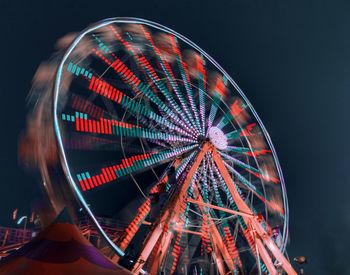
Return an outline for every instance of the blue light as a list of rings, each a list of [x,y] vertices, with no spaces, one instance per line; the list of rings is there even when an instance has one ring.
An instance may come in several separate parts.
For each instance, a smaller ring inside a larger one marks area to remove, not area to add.
[[[17,225],[21,224],[23,220],[29,218],[27,216],[23,216],[17,221]]]

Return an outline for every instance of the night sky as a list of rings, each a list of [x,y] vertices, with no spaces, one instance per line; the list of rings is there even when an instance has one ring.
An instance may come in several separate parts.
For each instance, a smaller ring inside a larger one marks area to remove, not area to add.
[[[19,214],[29,214],[30,206],[41,197],[39,183],[19,166],[17,154],[18,135],[25,125],[26,99],[36,67],[53,52],[56,40],[67,33],[81,30],[89,24],[105,18],[119,16],[133,16],[151,20],[169,27],[189,38],[211,55],[235,80],[250,100],[263,121],[276,148],[286,180],[290,211],[290,243],[287,250],[290,256],[306,255],[309,261],[305,274],[350,274],[349,252],[350,242],[350,187],[349,158],[350,122],[350,1],[301,0],[297,1],[238,0],[222,1],[205,0],[199,1],[94,1],[5,1],[0,1],[1,40],[0,90],[1,94],[1,139],[0,168],[1,175],[0,224],[8,224],[13,209],[19,207]]]

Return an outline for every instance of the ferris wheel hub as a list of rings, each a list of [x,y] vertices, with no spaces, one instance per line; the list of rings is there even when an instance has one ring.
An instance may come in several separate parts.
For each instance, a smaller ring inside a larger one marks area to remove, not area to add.
[[[209,131],[209,138],[212,143],[216,147],[221,150],[223,150],[227,148],[228,144],[227,138],[223,131],[220,128],[216,127],[211,127]]]

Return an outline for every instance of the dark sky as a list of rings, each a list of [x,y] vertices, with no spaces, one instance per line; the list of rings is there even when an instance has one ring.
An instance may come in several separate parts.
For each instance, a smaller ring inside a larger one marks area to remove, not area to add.
[[[308,257],[309,263],[306,274],[350,274],[349,252],[350,242],[350,193],[349,158],[350,122],[350,1],[299,0],[295,1],[241,0],[219,1],[208,0],[196,1],[123,1],[33,1],[0,1],[1,40],[0,90],[1,94],[1,144],[0,163],[1,171],[0,224],[6,223],[13,209],[19,206],[21,214],[26,214],[32,202],[41,198],[37,182],[17,165],[17,139],[25,121],[25,99],[31,85],[31,79],[40,62],[48,58],[53,51],[53,45],[58,38],[69,32],[82,30],[90,23],[109,17],[122,16],[134,16],[152,20],[169,27],[191,39],[218,61],[235,80],[249,98],[268,130],[275,146],[285,175],[290,209],[290,230],[291,240],[288,250],[291,257],[303,254]]]

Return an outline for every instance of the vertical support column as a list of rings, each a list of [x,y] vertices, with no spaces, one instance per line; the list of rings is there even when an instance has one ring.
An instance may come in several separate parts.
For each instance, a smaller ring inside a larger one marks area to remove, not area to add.
[[[172,231],[163,232],[164,236],[160,241],[160,245],[156,252],[155,253],[155,258],[153,262],[151,264],[150,268],[148,268],[150,274],[157,274],[158,270],[161,265],[170,245],[172,238],[173,240],[174,235]]]
[[[257,253],[260,255],[268,270],[270,275],[277,275],[277,271],[276,268],[272,268],[274,265],[263,243],[259,237],[257,236],[255,236],[255,240],[257,247]],[[257,264],[259,264],[258,262]]]
[[[219,251],[214,246],[213,250],[214,248],[213,254],[212,252],[213,256],[213,257],[218,268],[219,274],[221,275],[225,275],[226,273],[222,258]]]
[[[133,269],[132,270],[133,273],[138,274],[141,270],[144,264],[147,260],[149,256],[160,236],[163,231],[163,227],[162,229],[163,224],[161,223],[156,226],[152,232],[145,245],[143,248],[141,253]],[[166,213],[163,217],[167,217],[169,212],[167,210]]]
[[[189,187],[193,177],[203,159],[205,154],[209,151],[210,147],[209,143],[204,143],[195,160],[192,166],[187,174],[183,184],[182,185],[179,193],[175,193],[175,195],[179,195],[175,199],[175,201],[171,201],[169,205],[167,206],[168,208],[159,220],[158,224],[152,232],[146,243],[142,249],[141,253],[132,271],[136,274],[138,274],[147,260],[155,245],[162,233],[162,229],[168,222],[176,217],[177,221],[179,218],[179,213],[182,204],[186,201],[187,197],[187,191]],[[162,253],[163,258],[164,257],[165,253]],[[164,259],[158,259],[161,261]]]

